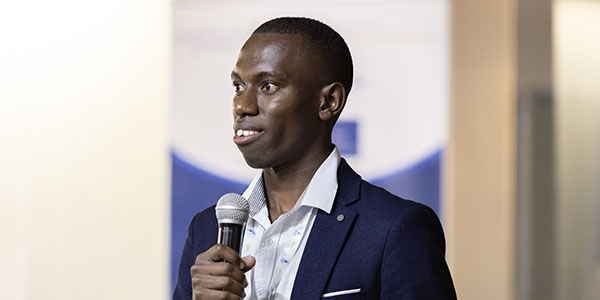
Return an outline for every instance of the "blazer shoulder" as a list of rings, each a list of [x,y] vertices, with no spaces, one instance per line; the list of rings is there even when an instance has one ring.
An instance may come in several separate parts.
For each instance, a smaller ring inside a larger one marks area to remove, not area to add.
[[[199,223],[204,224],[213,222],[217,222],[215,211],[216,204],[211,206],[210,206],[195,214],[195,215],[192,219],[191,223],[194,224]]]
[[[362,202],[362,215],[366,214],[376,222],[383,222],[392,230],[397,230],[411,232],[420,232],[414,238],[423,238],[427,236],[433,240],[444,253],[445,251],[445,239],[442,226],[439,218],[434,210],[427,205],[399,197],[380,187],[375,186],[363,180],[364,187],[361,191],[361,200],[367,200]]]
[[[196,250],[197,251],[201,252],[207,249],[215,243],[218,229],[218,224],[215,213],[215,205],[213,205],[197,213],[192,219],[189,226],[188,238]]]

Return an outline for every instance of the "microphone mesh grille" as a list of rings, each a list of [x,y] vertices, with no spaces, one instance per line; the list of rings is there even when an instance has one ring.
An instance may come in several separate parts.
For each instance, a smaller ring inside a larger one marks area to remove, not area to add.
[[[241,195],[233,193],[229,193],[222,196],[218,201],[215,210],[217,219],[219,224],[225,224],[223,223],[232,224],[230,223],[243,225],[247,220],[249,216],[249,204],[247,200]]]

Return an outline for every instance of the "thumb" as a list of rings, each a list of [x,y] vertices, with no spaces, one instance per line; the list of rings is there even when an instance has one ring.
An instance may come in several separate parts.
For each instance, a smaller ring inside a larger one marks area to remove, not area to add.
[[[242,269],[243,272],[246,272],[250,270],[254,267],[256,263],[256,259],[252,256],[246,256],[242,258],[242,259],[244,266]]]

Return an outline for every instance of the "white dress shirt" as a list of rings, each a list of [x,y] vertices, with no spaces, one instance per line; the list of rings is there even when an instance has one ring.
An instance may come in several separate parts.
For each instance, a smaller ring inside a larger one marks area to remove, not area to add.
[[[250,255],[256,257],[256,266],[246,274],[248,285],[245,290],[247,300],[286,300],[290,299],[295,279],[303,252],[318,210],[330,213],[338,187],[337,178],[337,171],[340,161],[340,153],[335,147],[331,153],[318,169],[292,209],[279,217],[274,223],[270,222],[264,185],[262,171],[257,174],[243,195],[250,203],[250,216],[246,226],[242,246],[242,257]]]

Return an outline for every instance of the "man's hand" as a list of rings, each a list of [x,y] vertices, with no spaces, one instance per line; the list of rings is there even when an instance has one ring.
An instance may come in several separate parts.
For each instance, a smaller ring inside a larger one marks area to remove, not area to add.
[[[244,273],[253,268],[256,262],[254,257],[248,256],[241,258],[232,248],[218,244],[196,256],[195,263],[191,268],[192,290],[192,300],[211,299],[233,299],[238,300],[245,297],[244,288],[248,285]]]

